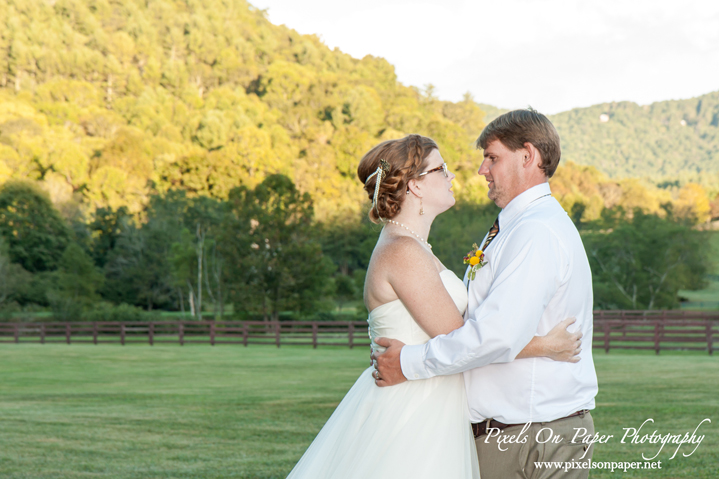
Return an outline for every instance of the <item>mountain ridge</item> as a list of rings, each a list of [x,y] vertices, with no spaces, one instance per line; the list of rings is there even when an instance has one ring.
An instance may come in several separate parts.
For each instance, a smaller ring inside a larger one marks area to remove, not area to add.
[[[563,161],[571,161],[580,165],[593,166],[612,179],[633,178],[644,178],[661,185],[679,186],[688,182],[697,182],[712,189],[719,189],[719,91],[713,91],[699,96],[683,99],[664,100],[642,105],[629,101],[606,102],[547,115],[557,128],[562,141]],[[484,118],[485,123],[510,110],[483,103],[477,104],[486,114]]]
[[[670,180],[682,183],[693,181],[715,188],[719,182],[719,99],[719,90],[696,97],[682,100],[669,100],[640,105],[633,102],[611,102],[575,109],[550,116],[563,139],[563,156],[579,164],[595,166],[611,178],[632,177],[644,177],[655,181]]]

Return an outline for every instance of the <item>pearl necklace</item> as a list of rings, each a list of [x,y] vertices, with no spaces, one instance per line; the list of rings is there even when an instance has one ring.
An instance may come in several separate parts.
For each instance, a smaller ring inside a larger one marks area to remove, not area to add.
[[[405,225],[390,219],[387,220],[387,221],[398,226],[402,227],[414,235],[421,241],[426,245],[428,246],[431,251],[432,247],[424,238],[423,238],[406,226]]]

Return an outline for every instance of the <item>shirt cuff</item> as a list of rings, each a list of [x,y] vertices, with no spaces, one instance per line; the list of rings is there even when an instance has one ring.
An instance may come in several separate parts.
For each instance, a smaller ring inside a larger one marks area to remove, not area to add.
[[[426,354],[426,344],[420,344],[418,345],[407,345],[403,346],[400,352],[400,362],[403,375],[409,380],[426,379],[433,376],[425,369],[424,359]]]

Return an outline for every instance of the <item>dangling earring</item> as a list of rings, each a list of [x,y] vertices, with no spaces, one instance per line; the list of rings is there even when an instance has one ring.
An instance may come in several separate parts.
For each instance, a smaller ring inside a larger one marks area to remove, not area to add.
[[[419,214],[422,215],[424,215],[424,212],[422,203],[422,199],[420,196],[420,210]]]

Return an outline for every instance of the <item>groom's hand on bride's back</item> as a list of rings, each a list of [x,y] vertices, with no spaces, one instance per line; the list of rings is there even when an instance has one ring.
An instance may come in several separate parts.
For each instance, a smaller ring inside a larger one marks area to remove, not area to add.
[[[375,364],[375,368],[379,375],[373,373],[376,385],[382,387],[395,385],[407,381],[401,370],[400,354],[404,343],[398,340],[379,337],[374,341],[379,345],[386,348],[383,353],[373,352],[371,356]]]

